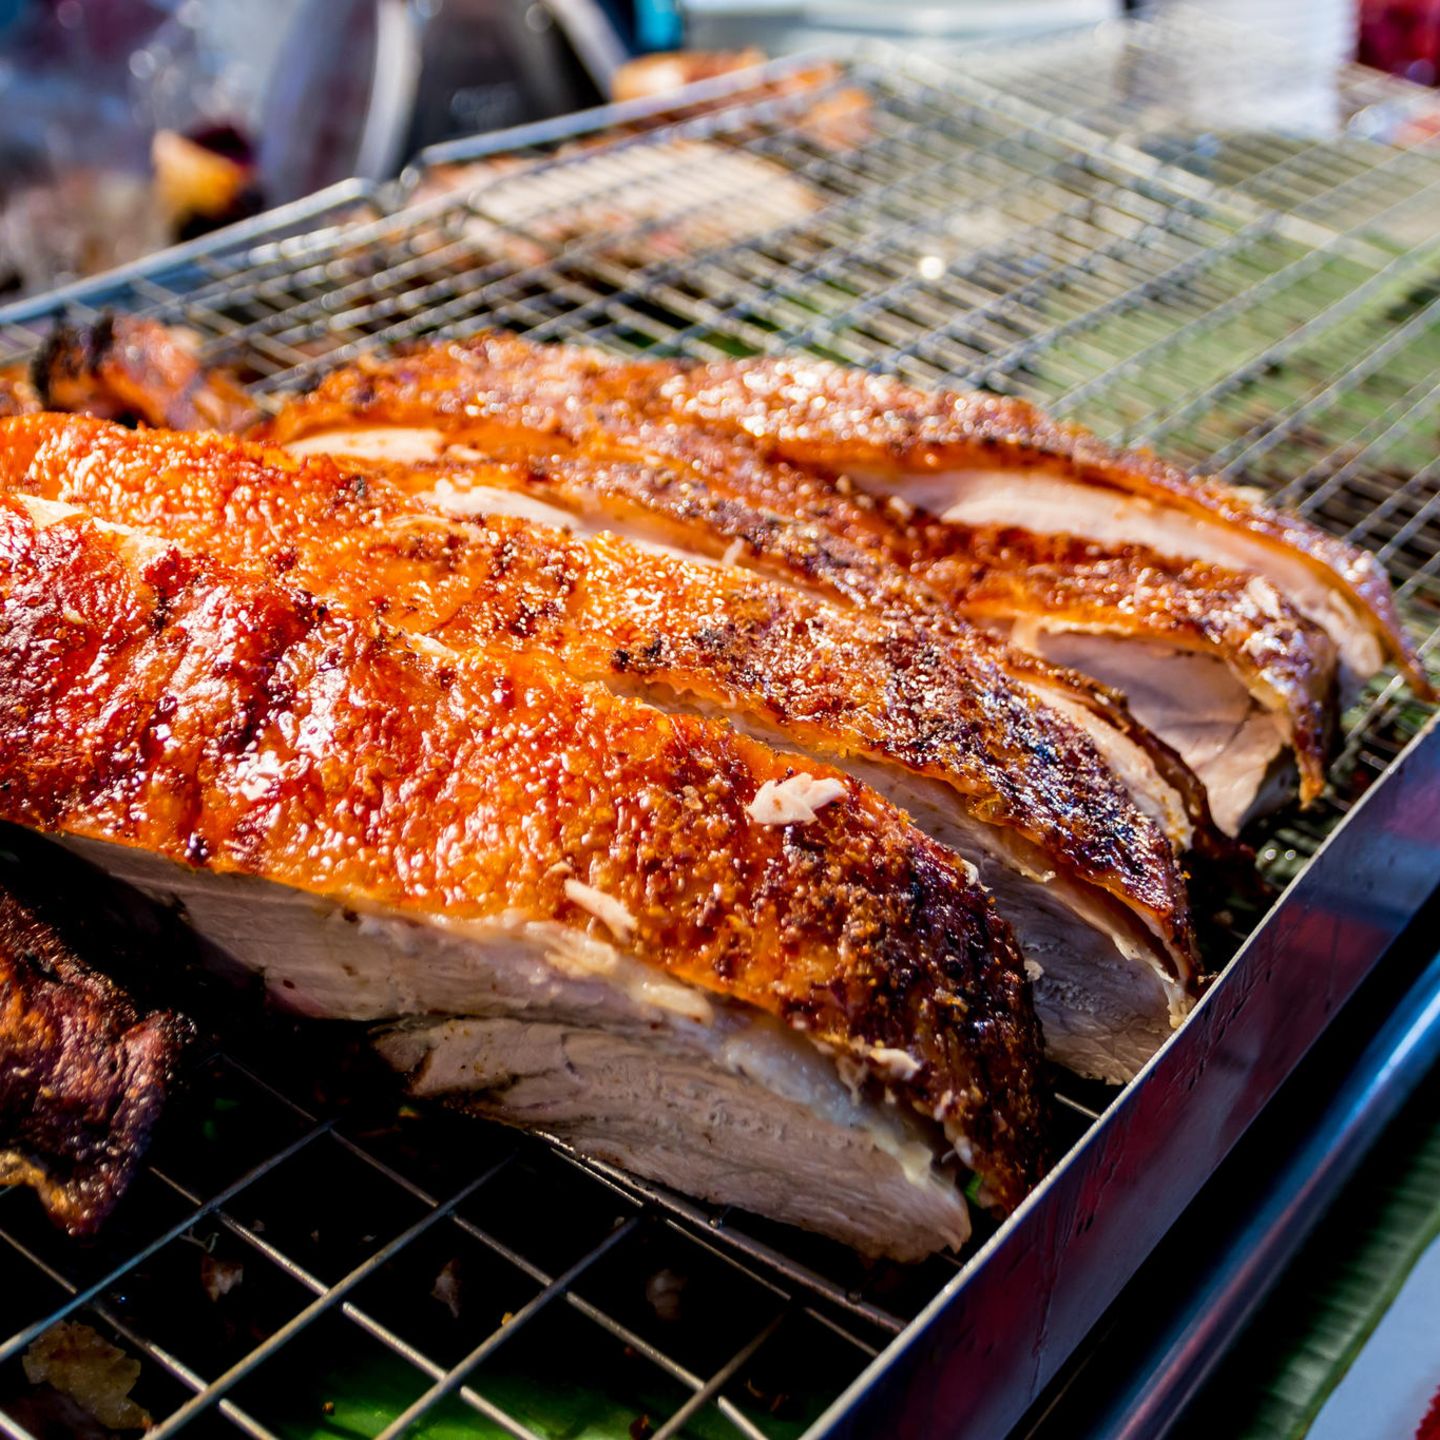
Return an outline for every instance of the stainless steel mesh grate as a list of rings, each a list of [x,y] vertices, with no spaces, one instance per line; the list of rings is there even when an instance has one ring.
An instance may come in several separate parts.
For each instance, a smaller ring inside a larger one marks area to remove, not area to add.
[[[630,109],[439,152],[388,197],[344,192],[269,231],[168,257],[66,296],[72,311],[133,310],[187,325],[266,394],[295,385],[364,348],[491,325],[614,349],[712,356],[795,348],[931,383],[986,385],[1265,489],[1384,556],[1427,653],[1435,644],[1440,596],[1440,110],[1427,94],[1360,71],[1318,76],[1195,19],[1109,27],[1083,37],[937,65],[874,55],[839,65],[771,66],[767,89],[725,92],[679,115]],[[263,1046],[225,1052],[183,1105],[113,1229],[95,1248],[59,1241],[22,1195],[0,1197],[0,1421],[11,1440],[29,1436],[19,1356],[57,1315],[85,1318],[142,1361],[140,1397],[165,1435],[184,1426],[257,1436],[418,1431],[514,1435],[799,1435],[963,1263],[881,1267],[746,1216],[715,1213],[544,1145],[450,1118],[320,1102]],[[1275,878],[1293,873],[1426,718],[1393,682],[1381,682],[1351,712],[1332,794],[1316,813],[1273,826],[1262,859]],[[53,322],[53,299],[4,311],[0,363],[23,359]],[[1076,1139],[1112,1097],[1072,1087],[1062,1101]],[[1220,962],[1259,917],[1237,906],[1215,944]],[[201,1284],[216,1268],[243,1265],[243,1282],[217,1300]]]

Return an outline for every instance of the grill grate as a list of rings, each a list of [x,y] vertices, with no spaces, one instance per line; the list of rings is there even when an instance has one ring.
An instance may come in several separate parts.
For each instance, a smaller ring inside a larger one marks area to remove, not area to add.
[[[1135,23],[941,66],[876,54],[836,66],[771,66],[768,89],[726,93],[684,114],[628,110],[444,150],[379,205],[348,192],[307,215],[305,233],[252,233],[209,250],[190,248],[68,295],[80,317],[119,307],[189,326],[268,395],[370,347],[490,325],[617,350],[715,357],[795,348],[921,382],[987,386],[1267,490],[1385,558],[1427,654],[1440,619],[1440,178],[1439,113],[1425,93],[1359,70],[1321,77],[1201,19]],[[164,1436],[183,1427],[251,1435],[424,1433],[798,1436],[963,1264],[885,1267],[745,1215],[715,1212],[544,1144],[453,1117],[326,1101],[263,1044],[226,1050],[184,1100],[109,1234],[89,1248],[53,1236],[27,1197],[0,1194],[0,1403],[0,1434],[30,1440],[20,1357],[35,1334],[67,1313],[95,1325],[143,1363],[136,1391]],[[1276,881],[1291,877],[1427,718],[1393,681],[1377,682],[1350,713],[1332,792],[1312,814],[1281,819],[1262,838],[1262,864]],[[24,359],[52,323],[53,300],[5,311],[0,364]],[[1061,1111],[1077,1141],[1113,1096],[1068,1080]],[[1262,915],[1235,902],[1210,945],[1220,963]],[[201,1282],[238,1264],[244,1280],[215,1300]]]

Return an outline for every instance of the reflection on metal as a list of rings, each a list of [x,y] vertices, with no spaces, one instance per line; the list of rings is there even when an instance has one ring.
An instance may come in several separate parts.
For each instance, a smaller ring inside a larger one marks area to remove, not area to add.
[[[1440,958],[1436,956],[1368,1046],[1314,1130],[1230,1244],[1201,1287],[1145,1356],[1137,1358],[1133,1389],[1118,1398],[1097,1432],[1127,1440],[1157,1440],[1190,1400],[1267,1292],[1268,1285],[1297,1251],[1342,1186],[1354,1174],[1407,1097],[1440,1060]]]

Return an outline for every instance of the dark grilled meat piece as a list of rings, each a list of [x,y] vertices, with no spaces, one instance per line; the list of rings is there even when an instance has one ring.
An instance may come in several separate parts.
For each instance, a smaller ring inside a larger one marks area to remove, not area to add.
[[[7,892],[0,892],[0,1183],[34,1186],[53,1221],[73,1235],[90,1235],[103,1223],[126,1189],[162,1109],[182,1051],[193,1033],[188,1020],[171,1012],[141,1014],[125,991],[76,956],[53,929]]]

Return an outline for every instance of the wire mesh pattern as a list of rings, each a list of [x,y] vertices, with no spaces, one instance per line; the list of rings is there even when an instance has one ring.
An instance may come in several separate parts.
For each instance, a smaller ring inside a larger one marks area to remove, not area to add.
[[[369,348],[493,326],[615,350],[715,357],[796,349],[934,384],[987,386],[1267,491],[1385,559],[1427,655],[1440,617],[1440,124],[1426,94],[1359,70],[1317,78],[1190,20],[1128,25],[941,66],[891,56],[770,68],[765,83],[673,113],[585,123],[439,153],[378,206],[343,196],[306,230],[167,258],[69,298],[72,313],[129,310],[187,326],[268,396]],[[753,1217],[715,1212],[544,1144],[455,1117],[300,1100],[264,1047],[251,1057],[229,1048],[185,1100],[105,1240],[83,1248],[50,1233],[27,1196],[0,1195],[0,1430],[15,1440],[39,1433],[20,1365],[29,1344],[58,1317],[73,1316],[105,1333],[143,1367],[135,1390],[162,1434],[199,1433],[798,1436],[965,1262],[880,1266]],[[1393,681],[1379,681],[1350,713],[1333,790],[1319,809],[1262,835],[1262,861],[1276,879],[1292,874],[1427,718]],[[5,311],[0,364],[23,360],[54,320],[43,302]],[[1068,1081],[1061,1105],[1076,1140],[1112,1096]],[[1236,906],[1212,944],[1221,964],[1259,916]]]

